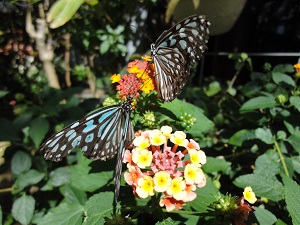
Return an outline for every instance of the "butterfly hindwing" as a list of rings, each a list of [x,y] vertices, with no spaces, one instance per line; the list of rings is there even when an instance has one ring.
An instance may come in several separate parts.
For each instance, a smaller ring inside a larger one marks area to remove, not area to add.
[[[122,136],[122,129],[121,125],[123,124],[124,116],[122,105],[116,105],[103,108],[94,112],[71,124],[58,133],[49,138],[41,147],[41,149],[46,151],[45,158],[54,161],[59,161],[70,153],[71,150],[77,147],[82,149],[85,156],[89,158],[105,160],[108,159],[113,158],[119,149]]]
[[[168,30],[164,31],[159,37],[155,43],[150,46],[155,67],[155,75],[157,86],[159,96],[165,101],[172,101],[181,91],[185,84],[191,68],[195,62],[197,60],[201,59],[202,55],[207,48],[206,44],[207,42],[209,33],[208,28],[210,24],[205,18],[204,16],[193,15],[179,22],[174,26]],[[184,59],[182,63],[177,63],[178,58]],[[165,55],[172,56],[170,59],[166,60]],[[175,53],[182,56],[176,57],[175,58]]]

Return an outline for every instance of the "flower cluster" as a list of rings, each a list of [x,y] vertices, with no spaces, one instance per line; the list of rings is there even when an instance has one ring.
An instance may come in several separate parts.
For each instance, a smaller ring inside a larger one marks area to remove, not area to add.
[[[134,139],[133,143],[134,147],[132,151],[126,150],[124,159],[124,163],[127,163],[128,172],[125,172],[125,181],[132,186],[135,195],[140,198],[146,198],[152,196],[156,193],[160,194],[161,198],[159,203],[161,207],[165,206],[167,211],[171,211],[175,209],[181,209],[186,203],[195,199],[196,195],[195,191],[197,187],[203,187],[206,183],[206,178],[200,166],[206,163],[206,155],[200,148],[198,143],[191,139],[187,141],[185,132],[179,131],[172,133],[172,128],[168,126],[164,126],[159,130],[149,130],[141,133]],[[168,147],[168,143],[172,143],[172,147]]]
[[[130,62],[129,61],[128,66],[127,70],[129,74],[125,74],[122,76],[119,74],[114,74],[110,79],[112,83],[119,83],[116,87],[117,90],[120,91],[119,97],[124,100],[128,97],[133,97],[137,98],[139,96],[138,91],[140,90],[147,94],[149,94],[151,90],[155,89],[154,73],[154,69],[153,64],[150,64],[146,61],[134,60],[136,61]]]
[[[300,78],[300,63],[298,63],[294,65],[294,67],[296,71],[295,77],[298,78]]]

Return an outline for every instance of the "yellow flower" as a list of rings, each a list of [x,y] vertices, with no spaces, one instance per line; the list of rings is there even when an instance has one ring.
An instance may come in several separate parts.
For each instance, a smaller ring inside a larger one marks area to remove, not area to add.
[[[197,165],[200,166],[200,164],[205,164],[206,162],[206,156],[204,152],[202,150],[190,149],[188,152],[190,156],[191,161],[192,163]]]
[[[154,194],[153,181],[151,177],[149,176],[143,176],[143,177],[138,179],[137,185],[136,192],[140,198],[147,198],[149,196],[153,196]]]
[[[140,149],[142,150],[135,149],[135,151],[132,151],[132,161],[137,164],[138,167],[143,169],[150,166],[152,161],[153,156],[151,151],[150,151],[146,149]]]
[[[112,83],[115,83],[120,81],[121,79],[121,75],[119,74],[113,74],[110,79]]]
[[[251,204],[254,204],[257,200],[257,199],[254,192],[253,192],[251,187],[249,186],[245,188],[243,194],[244,198]]]
[[[165,135],[164,136],[160,130],[152,130],[149,134],[150,139],[150,143],[155,146],[159,146],[167,142]]]
[[[189,143],[187,139],[184,138],[186,138],[186,134],[184,132],[180,131],[176,131],[172,136],[171,134],[170,140],[171,142],[180,146],[186,147],[188,144]]]
[[[154,90],[155,86],[154,88],[154,84],[152,80],[152,79],[149,78],[148,80],[144,81],[143,86],[142,84],[141,89],[145,94],[149,94],[151,90]]]
[[[161,131],[168,139],[171,135],[172,131],[172,127],[168,126],[162,126],[161,129]]]
[[[295,77],[300,78],[300,63],[298,63],[294,65],[294,67],[296,70],[296,72]]]
[[[144,137],[145,136],[139,136],[135,138],[133,142],[134,146],[138,147],[140,149],[144,149],[150,146],[150,144],[149,139]]]
[[[184,170],[184,177],[187,184],[200,184],[205,178],[205,176],[203,172],[199,167],[194,164],[187,164]]]
[[[146,56],[141,56],[142,59],[146,61],[150,61],[151,62],[152,61],[152,57],[151,56],[145,55]]]
[[[170,174],[165,171],[158,171],[154,176],[154,190],[157,192],[165,192],[169,187],[172,181],[172,177],[171,179]]]
[[[182,200],[186,197],[187,193],[185,190],[186,188],[186,184],[182,177],[177,177],[173,179],[170,186],[167,190],[167,194],[173,196],[174,199],[178,200]]]

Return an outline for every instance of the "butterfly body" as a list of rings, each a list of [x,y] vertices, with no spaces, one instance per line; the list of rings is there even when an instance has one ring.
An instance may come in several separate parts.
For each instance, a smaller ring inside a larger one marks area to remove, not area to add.
[[[179,22],[174,26],[168,30],[164,31],[159,37],[154,44],[151,45],[151,53],[155,68],[155,78],[157,86],[158,94],[164,101],[172,101],[179,94],[186,83],[191,69],[196,60],[200,60],[204,52],[207,48],[206,44],[208,39],[209,32],[208,28],[210,24],[205,18],[204,16],[193,15]]]
[[[119,192],[122,167],[122,160],[124,155],[126,144],[131,142],[134,137],[134,130],[130,118],[130,114],[132,110],[132,99],[129,98],[128,100],[121,104],[102,108],[94,112],[71,124],[44,142],[40,149],[45,151],[44,157],[49,160],[55,161],[59,161],[70,153],[73,148],[81,148],[84,155],[88,158],[95,160],[99,159],[102,160],[110,159],[117,155],[117,161],[115,173],[115,182],[116,186],[115,193],[115,199],[117,199]]]

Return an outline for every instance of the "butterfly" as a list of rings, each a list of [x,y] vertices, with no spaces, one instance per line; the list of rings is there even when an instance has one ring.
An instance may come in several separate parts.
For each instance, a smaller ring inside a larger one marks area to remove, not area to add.
[[[73,148],[81,148],[84,155],[88,158],[95,160],[99,159],[102,160],[110,159],[117,155],[117,160],[114,178],[115,184],[115,201],[117,201],[119,194],[122,169],[122,163],[124,156],[126,145],[134,140],[134,130],[130,118],[130,114],[132,111],[132,106],[133,98],[129,98],[121,104],[102,108],[86,116],[79,120],[74,122],[56,134],[52,136],[41,145],[40,149],[45,151],[44,159],[55,161],[61,161],[63,157],[67,156]]]
[[[207,48],[206,44],[208,40],[208,36],[209,32],[208,28],[210,24],[205,18],[205,16],[192,15],[184,19],[168,30],[164,31],[159,37],[154,44],[151,44],[151,54],[155,69],[155,79],[157,87],[158,96],[165,101],[172,101],[181,92],[187,81],[191,68],[195,62],[195,59],[200,60],[204,52]]]

